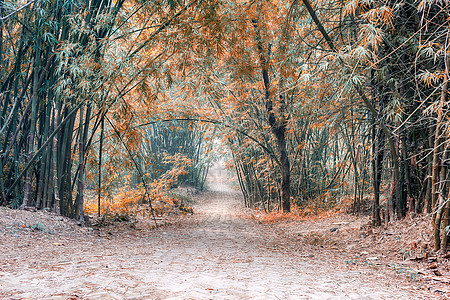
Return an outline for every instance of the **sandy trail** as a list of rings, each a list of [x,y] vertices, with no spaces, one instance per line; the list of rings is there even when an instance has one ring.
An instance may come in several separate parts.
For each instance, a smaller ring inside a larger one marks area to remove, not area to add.
[[[418,292],[399,288],[387,278],[373,270],[347,272],[343,266],[343,262],[334,262],[303,252],[300,245],[286,245],[286,238],[249,219],[238,217],[242,213],[241,194],[229,187],[226,171],[218,166],[210,170],[209,182],[210,190],[198,197],[194,216],[188,218],[181,224],[133,234],[113,233],[110,238],[87,236],[72,240],[59,237],[61,244],[41,240],[21,241],[17,239],[9,243],[0,243],[0,299],[6,299],[424,299]]]

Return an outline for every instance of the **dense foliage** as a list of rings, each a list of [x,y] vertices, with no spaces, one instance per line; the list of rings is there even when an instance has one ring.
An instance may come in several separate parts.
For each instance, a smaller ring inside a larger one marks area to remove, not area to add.
[[[450,12],[447,1],[357,1],[266,1],[76,1],[46,0],[26,2],[0,0],[0,98],[2,111],[0,121],[0,199],[2,204],[54,209],[62,214],[83,220],[86,174],[101,193],[101,170],[111,175],[121,166],[146,186],[146,201],[152,202],[151,183],[171,171],[194,162],[190,173],[179,172],[176,177],[202,187],[208,162],[201,154],[209,152],[207,140],[212,140],[212,126],[230,147],[239,180],[247,205],[290,212],[292,205],[326,208],[351,198],[353,212],[359,212],[369,203],[374,225],[418,213],[432,213],[436,249],[447,246],[450,212],[449,189],[447,185],[449,153],[448,99]]]

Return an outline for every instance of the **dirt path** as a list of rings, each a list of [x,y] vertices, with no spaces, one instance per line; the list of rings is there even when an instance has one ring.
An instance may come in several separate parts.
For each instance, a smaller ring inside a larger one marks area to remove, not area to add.
[[[76,239],[54,236],[24,239],[4,234],[0,243],[0,299],[6,299],[430,299],[419,292],[395,285],[396,281],[371,269],[347,272],[341,262],[335,262],[303,252],[301,246],[288,244],[285,238],[266,227],[246,218],[241,218],[242,209],[240,193],[230,188],[227,181],[226,171],[218,167],[211,169],[209,179],[210,191],[203,194],[197,199],[196,213],[178,225],[164,227],[150,231],[141,231],[131,234],[112,233],[109,237],[89,235],[79,235]]]

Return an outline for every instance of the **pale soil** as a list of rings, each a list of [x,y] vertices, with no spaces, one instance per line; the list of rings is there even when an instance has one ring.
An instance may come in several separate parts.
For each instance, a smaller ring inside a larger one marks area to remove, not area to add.
[[[210,191],[196,196],[195,214],[184,218],[175,224],[152,230],[143,226],[136,229],[102,229],[98,231],[76,227],[75,223],[48,213],[19,211],[0,209],[0,299],[7,299],[439,299],[439,295],[429,293],[420,287],[421,282],[410,280],[377,263],[365,264],[349,263],[346,252],[339,256],[339,247],[346,247],[351,245],[332,244],[337,249],[328,249],[322,245],[315,245],[315,237],[287,223],[274,225],[261,224],[248,216],[248,212],[243,207],[240,193],[230,188],[225,171],[216,167],[211,170],[209,180]],[[322,228],[329,231],[328,224]]]

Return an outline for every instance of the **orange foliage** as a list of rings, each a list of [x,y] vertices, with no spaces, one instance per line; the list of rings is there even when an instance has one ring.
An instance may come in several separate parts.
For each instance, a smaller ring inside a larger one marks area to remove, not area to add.
[[[149,184],[147,188],[142,184],[135,188],[131,188],[128,184],[122,187],[110,198],[101,198],[101,214],[112,219],[120,219],[139,216],[146,218],[152,216],[151,212],[150,201],[156,214],[163,214],[172,210],[173,207],[179,206],[178,201],[169,195],[168,192],[179,176],[186,174],[187,168],[193,161],[180,154],[174,155],[165,155],[162,162],[168,164],[173,164],[173,167]],[[97,198],[93,197],[85,202],[85,213],[95,215],[98,211],[98,207]]]
[[[134,190],[130,189],[127,187],[122,187],[116,195],[109,199],[101,198],[101,215],[109,217],[114,218],[129,216],[135,216],[140,214],[145,218],[145,209],[144,212],[139,204],[141,204],[145,194],[145,192],[140,189]],[[92,198],[85,203],[85,213],[94,215],[98,212],[97,199]]]
[[[280,211],[274,211],[267,213],[262,212],[258,210],[258,214],[251,216],[260,222],[267,224],[275,223],[284,221],[301,220],[307,221],[305,220],[323,219],[328,218],[338,213],[338,210],[334,209],[333,210],[327,209],[319,208],[314,205],[314,201],[310,201],[306,206],[300,208],[298,205],[292,205],[290,213],[284,213]]]

